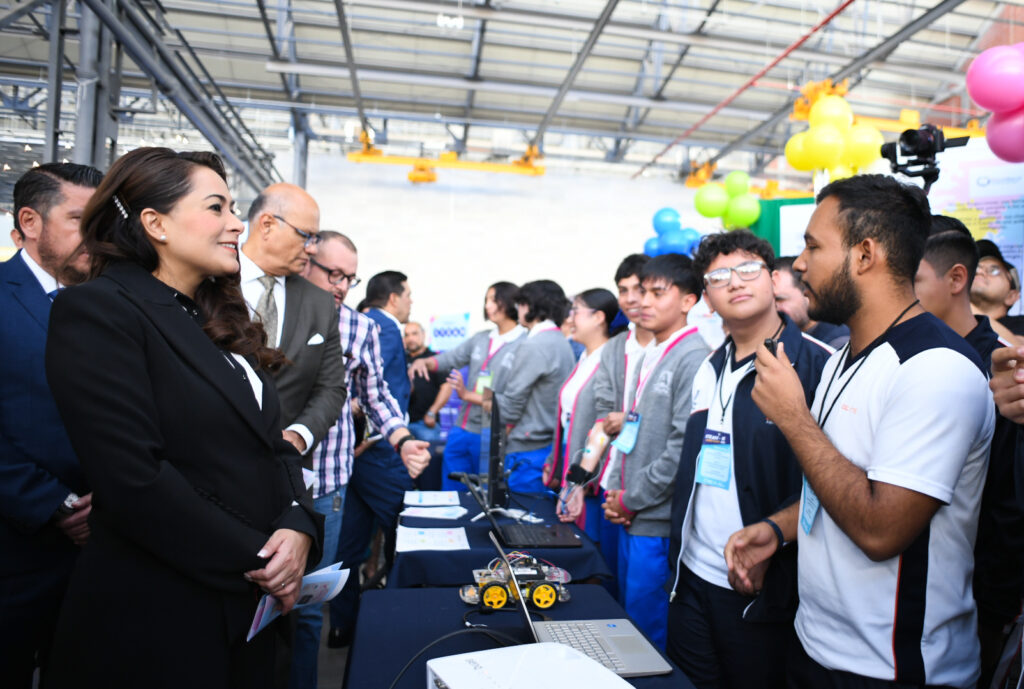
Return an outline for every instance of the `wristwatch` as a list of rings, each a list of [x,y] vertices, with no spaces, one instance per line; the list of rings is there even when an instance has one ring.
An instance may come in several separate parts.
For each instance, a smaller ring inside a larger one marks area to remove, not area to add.
[[[68,515],[73,514],[75,510],[74,505],[80,498],[75,492],[70,492],[63,502],[57,507],[57,512],[62,515]]]
[[[433,411],[428,411],[425,413],[425,417],[436,418],[436,413]]]

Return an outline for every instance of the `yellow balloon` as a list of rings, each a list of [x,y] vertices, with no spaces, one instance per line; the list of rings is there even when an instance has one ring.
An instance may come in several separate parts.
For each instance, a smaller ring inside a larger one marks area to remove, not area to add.
[[[845,165],[840,164],[829,169],[829,180],[834,181],[847,178],[853,176],[854,172],[852,169]]]
[[[802,171],[810,171],[814,169],[814,165],[806,148],[806,132],[799,132],[791,137],[787,142],[785,146],[785,157],[787,161],[794,169]]]
[[[845,139],[842,131],[833,125],[827,124],[822,124],[813,127],[806,132],[805,147],[809,154],[810,159],[815,169],[832,168],[836,166],[842,161],[845,144]]]
[[[844,157],[847,164],[860,168],[865,167],[881,157],[880,149],[884,142],[884,138],[879,130],[869,125],[863,124],[856,124],[846,134]]]
[[[853,120],[853,115],[851,107],[842,97],[835,95],[827,95],[819,98],[810,109],[808,120],[811,127],[828,124],[832,125],[843,131],[851,127]]]

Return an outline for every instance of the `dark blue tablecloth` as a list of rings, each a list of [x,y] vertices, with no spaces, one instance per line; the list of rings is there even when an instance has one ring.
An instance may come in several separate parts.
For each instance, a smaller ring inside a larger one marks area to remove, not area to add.
[[[387,689],[403,666],[418,652],[433,640],[464,627],[463,616],[471,607],[461,602],[455,589],[420,589],[367,590],[363,595],[353,641],[348,658],[345,687],[352,689]],[[626,617],[624,611],[600,585],[570,585],[572,600],[557,604],[545,613],[553,619],[593,619]],[[422,689],[425,685],[426,661],[433,658],[499,647],[496,643],[482,634],[464,634],[441,642],[429,650],[409,668],[396,689]],[[525,642],[529,640],[529,634],[520,616],[509,610],[488,615],[473,614],[470,619],[475,624],[482,623]],[[640,689],[693,689],[692,683],[675,666],[671,675],[627,679],[629,683]]]
[[[465,527],[470,549],[457,551],[418,551],[397,553],[387,584],[388,588],[401,588],[417,586],[456,586],[473,583],[472,570],[484,568],[497,554],[487,535],[492,527],[490,521],[482,517],[473,523],[469,520],[481,512],[479,505],[469,494],[461,493],[461,503],[469,512],[460,520],[442,520],[400,517],[400,525],[419,528],[442,528]],[[537,548],[528,550],[532,555],[567,570],[575,582],[595,576],[611,578],[612,574],[595,543],[573,525],[580,535],[582,548]],[[557,522],[554,499],[545,497],[529,497],[516,494],[510,507],[527,509],[548,523]],[[512,520],[496,515],[499,523],[512,523]]]

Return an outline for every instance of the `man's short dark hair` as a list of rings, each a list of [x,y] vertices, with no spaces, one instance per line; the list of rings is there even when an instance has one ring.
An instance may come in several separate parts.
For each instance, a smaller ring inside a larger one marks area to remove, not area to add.
[[[822,189],[815,200],[820,204],[828,197],[835,197],[839,205],[839,221],[843,234],[844,247],[851,248],[868,237],[876,240],[884,249],[890,274],[913,283],[931,227],[931,212],[927,197],[921,189],[915,186],[903,184],[888,175],[870,175],[860,175],[832,182]]]
[[[710,265],[719,255],[727,255],[740,251],[760,257],[770,271],[775,270],[775,255],[770,243],[747,230],[735,230],[706,235],[701,241],[693,258],[693,269],[703,280],[703,275],[707,272]]]
[[[559,326],[565,320],[570,304],[563,290],[556,282],[549,280],[538,280],[526,283],[520,288],[515,303],[526,305],[528,310],[524,318],[530,322],[537,322],[549,319]]]
[[[643,268],[650,259],[650,257],[644,254],[630,254],[619,265],[616,271],[614,279],[616,284],[622,280],[632,276],[639,277]]]
[[[369,307],[380,308],[386,306],[392,294],[402,295],[404,291],[403,283],[407,283],[408,277],[399,271],[384,271],[371,277],[367,283],[365,297],[361,303]]]
[[[693,268],[693,261],[688,257],[681,254],[667,253],[650,259],[643,268],[639,277],[641,284],[645,284],[649,281],[659,281],[663,280],[678,287],[685,294],[691,294],[699,296],[701,291],[701,279]]]
[[[954,265],[961,264],[967,269],[968,289],[973,282],[976,273],[979,259],[976,244],[970,236],[965,236],[957,231],[953,230],[936,233],[930,236],[927,241],[923,259],[928,261],[938,276],[944,276]]]
[[[513,283],[505,281],[500,281],[491,285],[489,288],[494,290],[494,301],[499,306],[506,317],[514,321],[518,320],[518,312],[516,306],[516,302],[519,292],[519,287]]]
[[[979,250],[967,227],[958,219],[941,215],[932,215],[931,233],[927,240],[923,258],[928,262],[939,276],[945,275],[955,264],[962,264],[967,271],[968,289],[973,282],[979,261]]]
[[[61,186],[66,183],[78,186],[96,189],[102,179],[102,174],[96,167],[71,163],[48,163],[31,169],[19,178],[14,187],[13,193],[14,209],[14,227],[24,239],[24,234],[19,225],[19,214],[21,209],[27,207],[32,209],[45,220],[50,210],[64,201]]]

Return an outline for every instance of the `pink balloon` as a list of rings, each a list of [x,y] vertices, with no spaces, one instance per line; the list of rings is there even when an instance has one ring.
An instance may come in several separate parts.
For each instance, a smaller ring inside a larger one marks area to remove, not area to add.
[[[973,60],[967,72],[966,83],[971,98],[981,107],[997,113],[1011,111],[1024,107],[1024,51],[1014,46],[996,46],[983,52]]]
[[[1006,162],[1017,163],[1024,163],[1024,107],[1013,112],[995,113],[989,118],[986,129],[986,138],[990,148],[995,155]]]

